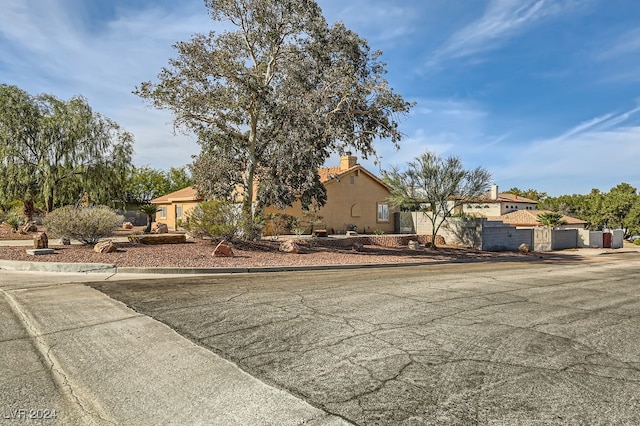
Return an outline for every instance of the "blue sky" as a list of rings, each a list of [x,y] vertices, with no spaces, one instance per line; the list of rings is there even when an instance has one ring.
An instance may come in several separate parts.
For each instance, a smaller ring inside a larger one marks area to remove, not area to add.
[[[396,152],[386,140],[376,144],[381,163],[361,162],[372,171],[405,164],[426,150],[460,157],[468,168],[479,166],[489,169],[500,188],[533,188],[554,195],[589,192],[593,187],[606,191],[623,181],[640,189],[640,1],[629,0],[317,0],[329,22],[340,20],[369,41],[373,49],[381,49],[389,71],[387,77],[394,90],[418,105],[400,124],[405,138]],[[74,95],[85,96],[95,110],[115,120],[135,136],[135,163],[161,169],[188,164],[199,149],[192,136],[173,133],[170,113],[151,109],[130,91],[143,81],[152,80],[175,52],[170,45],[215,28],[201,0],[4,0],[0,17],[0,83],[13,84],[33,94],[50,93],[65,100]]]

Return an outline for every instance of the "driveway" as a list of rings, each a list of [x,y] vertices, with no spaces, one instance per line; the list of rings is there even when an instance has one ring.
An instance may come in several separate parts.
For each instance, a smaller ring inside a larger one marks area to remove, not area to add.
[[[637,273],[640,262],[639,253],[612,255],[599,262],[488,263],[366,270],[244,275],[96,283],[91,286],[166,324],[184,336],[237,364],[252,376],[299,397],[314,406],[358,424],[640,424],[640,283]]]

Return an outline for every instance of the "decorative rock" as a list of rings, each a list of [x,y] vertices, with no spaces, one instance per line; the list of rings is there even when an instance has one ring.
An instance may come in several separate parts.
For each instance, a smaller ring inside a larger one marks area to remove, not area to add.
[[[234,257],[234,254],[232,248],[227,242],[225,239],[218,244],[214,250],[213,255],[215,257]]]
[[[350,237],[354,236],[358,236],[358,233],[355,231],[354,231],[351,230],[346,232],[346,236]]]
[[[285,241],[283,241],[280,245],[279,250],[286,253],[299,254],[300,252],[300,246],[294,242],[289,240]]]
[[[41,255],[54,254],[56,250],[48,248],[43,248],[45,249],[28,249],[27,248],[26,253],[30,255],[36,255],[34,256]]]
[[[417,241],[411,240],[410,240],[408,244],[408,248],[412,250],[418,250],[420,249],[420,245]]]
[[[163,223],[157,222],[154,227],[154,233],[159,234],[169,233],[168,232],[168,228],[167,224]]]
[[[60,240],[60,245],[70,245],[71,243],[70,239],[66,237],[61,237]]]
[[[362,245],[364,244],[358,241],[354,241],[352,245],[352,250],[358,252],[362,251],[364,246]]]
[[[109,253],[114,252],[118,249],[117,248],[114,243],[110,240],[107,240],[99,242],[94,246],[94,252],[101,253]]]
[[[122,224],[122,228],[128,230],[134,229],[133,228],[133,224],[130,222],[125,222]]]
[[[35,235],[34,236],[34,248],[37,249],[44,249],[48,248],[48,238],[45,232],[41,232]]]
[[[523,243],[518,247],[518,251],[521,253],[529,253],[530,251],[530,247],[528,244],[524,243]]]

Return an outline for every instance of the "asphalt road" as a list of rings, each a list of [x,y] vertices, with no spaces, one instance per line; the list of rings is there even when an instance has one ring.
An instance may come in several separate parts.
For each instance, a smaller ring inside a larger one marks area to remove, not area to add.
[[[611,255],[592,262],[496,263],[344,271],[309,272],[160,279],[97,283],[91,286],[141,313],[163,322],[182,335],[230,361],[267,384],[286,391],[315,406],[357,424],[519,425],[580,424],[640,424],[640,254]]]
[[[233,425],[286,425],[337,426],[345,423],[342,419],[330,415],[287,392],[268,385],[244,372],[235,365],[204,348],[194,344],[165,325],[135,311],[82,283],[91,280],[115,280],[127,278],[121,274],[50,274],[0,271],[0,425]]]

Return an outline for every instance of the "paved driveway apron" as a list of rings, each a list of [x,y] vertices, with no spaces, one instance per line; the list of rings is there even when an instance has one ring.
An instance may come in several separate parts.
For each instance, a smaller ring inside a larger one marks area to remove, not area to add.
[[[359,424],[640,424],[640,281],[637,274],[640,259],[636,253],[605,262],[558,264],[496,264],[437,266],[369,270],[229,276],[97,284],[93,286],[143,313],[166,323],[185,336],[232,361],[254,376],[306,399],[310,403]]]

